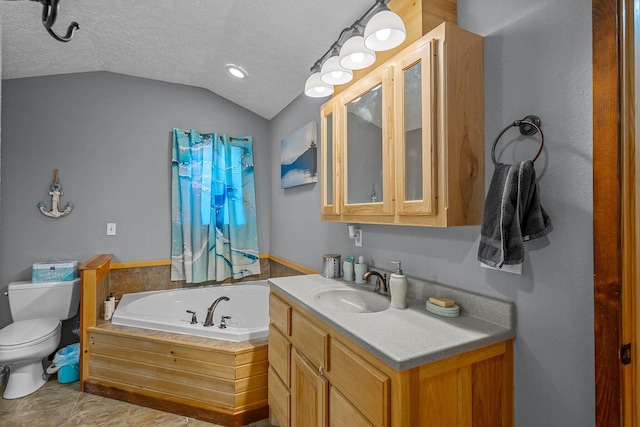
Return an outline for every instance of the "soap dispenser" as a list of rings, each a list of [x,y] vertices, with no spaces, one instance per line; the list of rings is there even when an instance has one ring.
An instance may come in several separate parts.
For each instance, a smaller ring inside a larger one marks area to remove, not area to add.
[[[407,309],[406,298],[408,284],[407,279],[402,270],[400,261],[392,261],[393,264],[397,264],[396,272],[390,275],[389,284],[389,289],[391,296],[391,300],[390,307],[398,309]]]

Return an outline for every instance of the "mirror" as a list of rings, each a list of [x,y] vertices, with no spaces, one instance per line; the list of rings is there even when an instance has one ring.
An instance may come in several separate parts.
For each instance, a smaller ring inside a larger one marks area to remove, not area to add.
[[[333,114],[331,113],[326,116],[326,127],[325,131],[326,139],[326,152],[325,150],[326,160],[326,175],[325,179],[326,185],[325,205],[333,205],[333,134]]]
[[[346,144],[347,148],[347,204],[368,203],[379,203],[383,201],[382,172],[383,168],[382,153],[382,86],[380,84],[353,100],[347,106],[346,134],[347,138]]]
[[[417,63],[404,70],[404,121],[405,183],[405,200],[410,201],[423,200],[422,137],[422,116],[421,61]]]

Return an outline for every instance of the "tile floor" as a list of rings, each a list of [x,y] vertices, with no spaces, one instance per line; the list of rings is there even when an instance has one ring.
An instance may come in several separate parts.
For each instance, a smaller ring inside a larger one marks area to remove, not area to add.
[[[0,426],[15,427],[107,426],[115,427],[216,427],[217,425],[178,415],[139,406],[120,401],[80,392],[78,382],[67,384],[60,384],[54,376],[40,389],[34,393],[20,399],[8,400],[0,398]],[[266,419],[248,425],[252,427],[270,427],[271,423]],[[0,387],[0,394],[4,391],[4,387]]]

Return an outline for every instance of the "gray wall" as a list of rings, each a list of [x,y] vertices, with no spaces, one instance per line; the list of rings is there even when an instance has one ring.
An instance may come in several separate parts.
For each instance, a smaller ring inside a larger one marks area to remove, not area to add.
[[[346,224],[319,222],[320,183],[286,190],[279,189],[277,172],[271,173],[271,253],[318,270],[321,266],[321,254],[363,255],[378,267],[390,269],[389,260],[402,260],[405,274],[515,302],[517,307],[518,327],[515,348],[515,414],[517,427],[562,426],[593,426],[595,422],[594,400],[592,177],[591,3],[580,0],[553,1],[503,0],[458,0],[458,24],[485,37],[485,133],[487,188],[493,171],[489,150],[495,138],[507,124],[528,114],[540,115],[545,133],[545,149],[535,166],[540,179],[541,199],[555,227],[548,237],[527,243],[527,251],[522,276],[483,269],[476,260],[480,227],[461,227],[448,229],[363,225],[363,248],[356,248],[348,238]],[[279,140],[311,120],[319,120],[320,101],[300,96],[271,121],[272,164],[279,164]],[[517,131],[513,130],[502,139],[497,152],[503,162],[508,163],[531,156],[537,147],[535,142],[516,142]]]
[[[170,214],[171,132],[174,127],[231,134],[253,135],[260,251],[269,252],[269,178],[270,174],[268,121],[204,89],[153,81],[104,72],[100,72],[3,81],[2,117],[3,133],[2,156],[2,190],[0,256],[0,292],[11,281],[29,279],[32,262],[53,258],[85,260],[99,253],[114,253],[116,261],[170,259]],[[71,202],[76,206],[69,216],[56,219],[43,216],[36,207],[40,201],[51,207],[51,197],[47,194],[57,167],[63,190],[62,205]],[[0,326],[5,326],[9,318],[5,298],[0,298]],[[116,222],[117,236],[106,236],[106,222]]]
[[[540,180],[542,202],[552,218],[554,230],[547,238],[528,243],[523,276],[481,269],[476,261],[479,227],[440,229],[364,225],[363,248],[355,249],[344,225],[319,221],[320,183],[282,190],[279,183],[280,140],[312,120],[319,120],[320,101],[301,96],[269,123],[205,90],[103,73],[3,81],[2,106],[2,203],[0,211],[0,288],[12,280],[28,277],[31,262],[53,256],[83,260],[97,253],[112,252],[122,261],[169,258],[169,132],[173,126],[254,135],[255,141],[260,240],[260,249],[320,270],[322,253],[362,254],[377,267],[390,268],[388,261],[401,259],[406,274],[515,302],[518,313],[518,336],[515,347],[516,426],[594,426],[592,181],[591,4],[584,1],[458,0],[459,25],[485,37],[485,110],[487,186],[493,169],[489,149],[497,133],[510,122],[532,112],[542,118],[546,139],[545,149],[536,166]],[[65,203],[71,201],[77,206],[71,216],[53,221],[36,212],[38,201],[50,202],[47,193],[54,167],[60,169]],[[505,163],[526,157],[536,148],[505,140],[498,154]],[[118,236],[105,237],[105,222],[118,222]],[[7,307],[0,304],[0,325],[5,325]]]

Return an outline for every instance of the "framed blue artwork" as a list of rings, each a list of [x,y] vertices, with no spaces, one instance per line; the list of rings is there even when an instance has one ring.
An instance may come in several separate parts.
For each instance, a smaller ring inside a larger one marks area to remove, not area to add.
[[[317,182],[317,143],[318,138],[317,129],[317,123],[314,120],[291,134],[281,141],[281,189]]]

